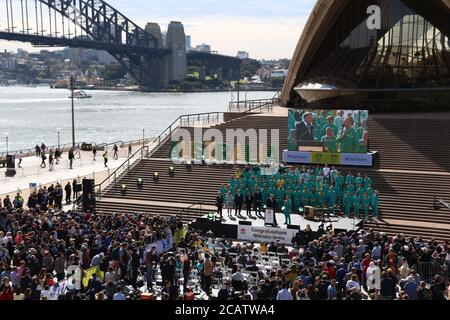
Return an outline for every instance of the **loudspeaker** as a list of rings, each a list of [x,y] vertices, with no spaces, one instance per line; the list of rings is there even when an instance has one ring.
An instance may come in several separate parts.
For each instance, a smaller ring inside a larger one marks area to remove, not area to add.
[[[15,169],[15,156],[13,155],[8,155],[6,156],[7,164],[7,169]]]
[[[75,189],[72,191],[77,192],[81,192],[83,188],[82,189],[82,184],[78,184],[80,183],[76,184],[75,184],[73,188]]]
[[[296,230],[300,230],[300,226],[292,225],[288,225],[287,228],[288,229]]]
[[[82,195],[83,201],[83,210],[85,211],[90,210],[89,206],[88,195],[90,192],[95,200],[95,195],[94,191],[95,181],[94,179],[83,179],[82,182],[83,191]]]
[[[88,194],[89,192],[93,193],[94,191],[95,180],[93,179],[83,179],[82,182],[83,194]]]
[[[252,222],[250,221],[239,221],[239,225],[246,225],[251,226],[252,224]]]
[[[5,171],[5,176],[8,177],[14,177],[16,174],[16,170],[14,169],[7,169],[6,173]]]

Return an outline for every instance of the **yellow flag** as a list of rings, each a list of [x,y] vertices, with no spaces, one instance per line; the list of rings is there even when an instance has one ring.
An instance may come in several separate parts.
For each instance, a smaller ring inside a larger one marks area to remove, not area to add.
[[[85,274],[82,280],[82,283],[85,288],[87,288],[89,281],[93,274],[96,274],[99,279],[103,282],[104,280],[104,272],[101,271],[98,266],[87,269],[87,270],[84,271]]]

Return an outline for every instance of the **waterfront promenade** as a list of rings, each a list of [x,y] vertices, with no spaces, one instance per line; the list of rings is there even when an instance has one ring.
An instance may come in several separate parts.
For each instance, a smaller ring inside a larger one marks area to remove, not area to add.
[[[80,180],[83,178],[94,178],[97,184],[105,179],[115,170],[126,161],[128,154],[128,144],[122,148],[119,148],[118,159],[113,159],[113,151],[108,149],[108,168],[105,168],[102,155],[104,151],[97,151],[96,161],[94,161],[92,152],[84,151],[80,151],[80,157],[77,156],[73,163],[73,169],[69,168],[68,154],[66,151],[57,166],[56,162],[52,171],[49,170],[48,159],[46,168],[40,168],[41,158],[33,156],[23,158],[21,168],[16,167],[17,174],[13,177],[5,177],[6,168],[0,168],[0,197],[2,200],[7,193],[12,199],[16,192],[20,191],[26,202],[30,192],[30,183],[34,183],[38,186],[49,186],[58,182],[64,186],[68,182],[72,182],[74,178]],[[133,150],[137,150],[138,146],[133,146]]]

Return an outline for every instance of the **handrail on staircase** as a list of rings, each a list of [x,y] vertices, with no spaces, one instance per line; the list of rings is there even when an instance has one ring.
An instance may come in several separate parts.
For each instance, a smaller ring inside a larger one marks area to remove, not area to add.
[[[279,96],[280,92],[277,92],[273,98],[269,99],[247,100],[231,102],[229,104],[228,112],[241,112],[244,114],[251,113],[256,111],[258,112],[262,112],[266,110],[270,112],[272,111],[274,105],[280,102]]]
[[[199,124],[203,125],[208,124],[216,124],[223,120],[224,114],[223,112],[207,112],[205,113],[201,113],[182,115],[180,116],[174,121],[160,134],[147,145],[141,147],[134,153],[120,166],[105,179],[100,183],[95,185],[95,189],[99,191],[96,194],[101,198],[105,190],[105,184],[110,184],[111,178],[115,178],[111,181],[116,182],[118,177],[127,169],[130,170],[137,160],[142,160],[145,158],[149,158],[166,140],[176,130],[181,127]],[[132,158],[135,160],[131,162]]]
[[[183,216],[187,211],[187,213],[189,216],[191,211],[194,207],[199,206],[200,211],[202,210],[202,206],[203,206],[207,205],[203,202],[197,202],[193,204],[192,204],[185,208],[179,210],[178,214],[182,219],[183,217]]]

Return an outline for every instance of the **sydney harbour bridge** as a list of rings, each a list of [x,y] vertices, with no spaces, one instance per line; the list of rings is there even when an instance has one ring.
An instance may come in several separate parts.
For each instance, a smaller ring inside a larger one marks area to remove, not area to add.
[[[171,81],[182,81],[185,77],[188,62],[194,62],[201,66],[220,70],[226,79],[235,80],[239,77],[239,69],[241,61],[237,58],[214,54],[195,52],[187,52],[186,48],[184,28],[181,22],[170,22],[167,32],[165,43],[158,23],[149,23],[143,28],[138,25],[104,1],[100,0],[0,0],[0,39],[5,40],[25,42],[38,46],[73,47],[91,49],[104,50],[113,56],[140,85],[144,89],[156,90],[162,89]]]

